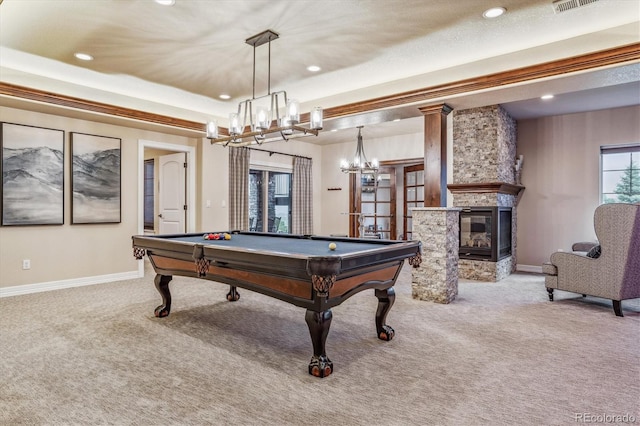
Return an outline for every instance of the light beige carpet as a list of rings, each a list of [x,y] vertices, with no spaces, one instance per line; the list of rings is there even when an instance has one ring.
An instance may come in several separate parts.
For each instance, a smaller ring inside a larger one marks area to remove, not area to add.
[[[377,301],[372,292],[360,293],[334,309],[326,350],[334,363],[334,374],[322,380],[307,374],[312,349],[303,309],[245,290],[237,303],[226,302],[227,285],[176,277],[172,283],[173,306],[171,316],[159,320],[152,315],[161,298],[153,286],[153,272],[141,279],[0,299],[0,425],[146,425],[150,424],[185,425],[572,425],[580,415],[632,415],[640,423],[640,300],[623,301],[624,318],[615,317],[609,301],[556,291],[556,301],[549,303],[541,275],[515,274],[495,284],[460,280],[458,298],[447,306],[411,299],[409,268],[405,268],[396,287],[397,299],[387,319],[397,333],[389,343],[376,339],[374,318]]]

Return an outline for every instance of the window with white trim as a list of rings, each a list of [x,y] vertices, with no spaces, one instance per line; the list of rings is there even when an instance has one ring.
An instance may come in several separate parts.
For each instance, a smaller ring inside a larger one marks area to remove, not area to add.
[[[601,199],[601,203],[612,203],[616,202],[627,203],[640,203],[640,144],[632,144],[628,145],[608,146],[601,146],[601,186],[600,191]]]

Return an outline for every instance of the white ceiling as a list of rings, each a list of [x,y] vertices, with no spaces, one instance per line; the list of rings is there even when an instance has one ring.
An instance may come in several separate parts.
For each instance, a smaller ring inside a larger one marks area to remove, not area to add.
[[[216,0],[179,0],[171,7],[160,6],[151,0],[3,0],[0,5],[0,81],[105,103],[202,122],[214,115],[224,124],[226,115],[237,107],[237,102],[252,97],[253,48],[244,42],[247,38],[270,28],[281,36],[271,43],[271,91],[284,90],[307,108],[316,105],[331,107],[603,50],[640,42],[640,0],[603,0],[556,15],[550,0]],[[640,104],[640,67],[638,63],[442,99],[456,109],[500,103],[517,119]],[[326,122],[325,128],[349,128],[350,132],[323,132],[316,141],[323,144],[355,139],[353,126],[366,123],[368,137],[422,131],[415,108],[396,111],[408,119],[391,124],[377,124],[391,118],[390,112]],[[268,44],[256,48],[256,97],[267,93]],[[494,20],[483,19],[482,12],[490,6],[504,6],[508,13]],[[82,62],[72,56],[78,50],[95,56],[95,61]],[[548,92],[557,94],[553,100],[541,103],[539,95]],[[320,65],[321,71],[315,74],[306,70],[307,65]],[[217,97],[224,92],[233,97],[225,102]]]

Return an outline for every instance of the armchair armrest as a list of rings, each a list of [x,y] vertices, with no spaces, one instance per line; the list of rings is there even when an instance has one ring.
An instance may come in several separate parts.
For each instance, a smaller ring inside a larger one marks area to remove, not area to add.
[[[550,258],[550,262],[557,267],[557,283],[555,288],[566,291],[611,299],[618,299],[619,289],[607,284],[610,280],[616,281],[620,279],[621,271],[607,267],[607,262],[601,258],[591,258],[577,253],[559,252],[554,252]]]

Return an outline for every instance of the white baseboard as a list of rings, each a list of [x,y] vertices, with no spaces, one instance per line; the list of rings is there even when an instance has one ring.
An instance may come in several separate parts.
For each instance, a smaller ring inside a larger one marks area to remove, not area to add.
[[[538,273],[542,274],[542,266],[530,265],[516,264],[516,269],[517,271],[534,273]]]
[[[47,291],[98,284],[104,283],[138,278],[142,276],[140,270],[134,271],[89,277],[40,283],[22,285],[18,286],[4,287],[0,288],[0,298],[22,295]]]

